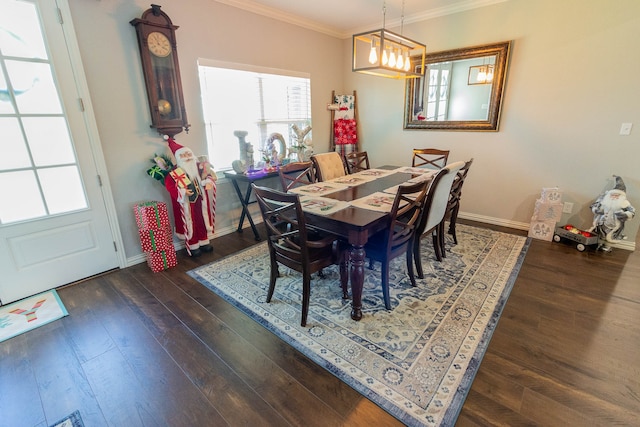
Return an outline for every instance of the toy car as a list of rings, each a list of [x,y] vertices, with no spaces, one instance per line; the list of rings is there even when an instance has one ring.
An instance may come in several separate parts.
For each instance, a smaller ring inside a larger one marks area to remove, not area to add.
[[[587,246],[598,244],[598,237],[596,234],[586,231],[581,230],[569,224],[556,227],[553,239],[555,242],[559,242],[563,239],[572,240],[570,241],[576,242],[576,249],[581,252],[585,250]]]

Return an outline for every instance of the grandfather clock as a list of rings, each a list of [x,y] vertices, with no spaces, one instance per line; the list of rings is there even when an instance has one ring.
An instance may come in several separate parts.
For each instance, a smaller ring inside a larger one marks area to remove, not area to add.
[[[188,132],[190,126],[187,121],[180,75],[175,32],[178,26],[173,25],[170,18],[162,11],[159,5],[151,4],[151,8],[145,11],[140,18],[133,19],[130,23],[136,30],[152,123],[151,127],[156,129],[161,134],[165,134],[172,137],[184,130]]]

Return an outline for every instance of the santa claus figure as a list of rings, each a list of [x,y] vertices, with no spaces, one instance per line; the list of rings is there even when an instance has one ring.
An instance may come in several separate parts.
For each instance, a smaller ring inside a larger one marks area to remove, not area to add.
[[[591,209],[594,214],[593,226],[587,231],[595,231],[603,241],[602,249],[609,250],[607,243],[618,241],[627,238],[623,235],[624,223],[635,216],[635,209],[626,198],[626,187],[621,177],[614,175],[616,183],[614,189],[608,191],[600,195],[591,206]]]
[[[198,256],[203,252],[209,252],[213,250],[210,241],[213,237],[215,220],[216,177],[205,157],[196,158],[192,150],[179,144],[173,138],[168,138],[169,147],[173,153],[176,161],[176,167],[167,174],[164,181],[166,187],[171,197],[175,223],[175,232],[178,237],[185,240],[186,249],[190,256]]]

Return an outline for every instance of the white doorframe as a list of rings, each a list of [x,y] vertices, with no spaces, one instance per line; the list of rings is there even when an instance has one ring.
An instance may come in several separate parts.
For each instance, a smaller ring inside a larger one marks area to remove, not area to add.
[[[62,27],[65,38],[69,56],[75,75],[75,81],[78,92],[81,96],[85,111],[84,117],[96,168],[101,178],[102,195],[105,205],[113,238],[117,248],[117,254],[120,268],[125,268],[127,264],[122,237],[121,233],[105,160],[91,99],[87,81],[74,28],[68,0],[56,0],[63,23]]]

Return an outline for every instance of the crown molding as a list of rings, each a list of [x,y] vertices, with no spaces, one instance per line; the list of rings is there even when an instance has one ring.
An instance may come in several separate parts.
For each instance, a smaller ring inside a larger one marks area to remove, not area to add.
[[[466,0],[468,1],[458,2],[450,5],[432,9],[406,16],[403,23],[408,24],[418,22],[463,12],[509,1],[510,0]],[[389,22],[393,26],[400,26],[402,23],[400,18]]]
[[[301,17],[297,15],[288,13],[276,8],[272,8],[250,0],[214,0],[214,1],[243,10],[278,20],[332,36],[338,38],[343,38],[343,32],[333,27],[321,24],[321,23]]]
[[[369,25],[365,27],[355,28],[346,31],[289,13],[275,8],[269,7],[251,0],[213,0],[219,3],[278,20],[342,39],[350,38],[353,34],[370,30],[375,27],[377,28],[376,24]],[[432,9],[410,15],[404,16],[404,24],[414,23],[453,14],[506,2],[510,0],[467,0],[447,6]],[[401,17],[387,22],[385,27],[399,27],[402,23]]]

